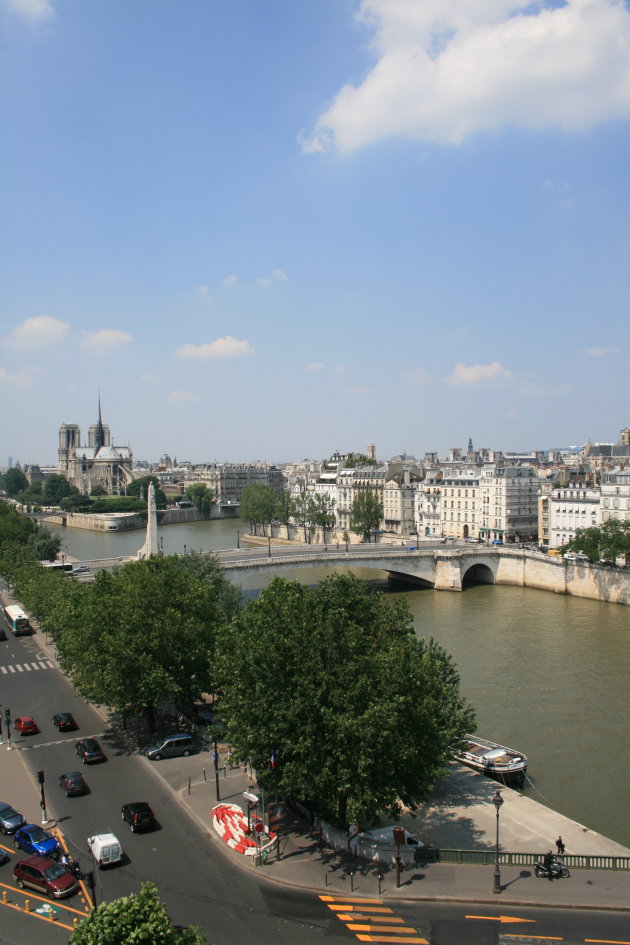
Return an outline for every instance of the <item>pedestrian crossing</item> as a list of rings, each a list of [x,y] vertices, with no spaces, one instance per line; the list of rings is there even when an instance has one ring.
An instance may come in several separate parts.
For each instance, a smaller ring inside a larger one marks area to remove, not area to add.
[[[0,665],[0,673],[6,675],[17,674],[25,672],[34,672],[56,668],[55,663],[47,659],[40,660],[11,665]]]

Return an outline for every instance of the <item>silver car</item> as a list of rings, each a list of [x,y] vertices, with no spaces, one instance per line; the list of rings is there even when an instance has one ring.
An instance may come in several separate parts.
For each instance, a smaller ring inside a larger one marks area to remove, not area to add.
[[[4,802],[0,802],[0,828],[4,834],[13,834],[15,831],[26,823],[25,819],[22,814],[17,811],[10,805]]]

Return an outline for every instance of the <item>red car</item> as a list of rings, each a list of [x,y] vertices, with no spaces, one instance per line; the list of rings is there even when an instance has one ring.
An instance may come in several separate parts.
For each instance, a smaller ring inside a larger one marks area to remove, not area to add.
[[[18,717],[14,720],[14,728],[22,735],[35,734],[39,732],[38,726],[35,720],[32,716],[24,716]]]

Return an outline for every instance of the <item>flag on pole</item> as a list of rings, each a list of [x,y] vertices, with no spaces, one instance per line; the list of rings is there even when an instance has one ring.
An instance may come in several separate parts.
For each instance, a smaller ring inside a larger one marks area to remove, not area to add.
[[[270,761],[271,763],[271,767],[274,768],[276,767],[278,758],[276,750],[274,748],[271,753]]]

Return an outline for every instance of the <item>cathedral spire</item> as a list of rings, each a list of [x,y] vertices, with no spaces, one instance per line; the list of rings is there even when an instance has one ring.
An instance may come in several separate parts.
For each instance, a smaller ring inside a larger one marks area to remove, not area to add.
[[[105,445],[105,430],[102,421],[100,392],[99,390],[98,405],[98,420],[96,425],[95,438],[95,446],[98,450]]]

